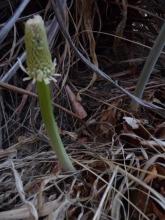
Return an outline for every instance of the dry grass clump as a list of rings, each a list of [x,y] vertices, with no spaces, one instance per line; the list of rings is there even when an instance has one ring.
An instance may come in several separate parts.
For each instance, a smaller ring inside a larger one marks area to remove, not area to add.
[[[163,220],[165,207],[164,195],[165,171],[164,167],[165,159],[165,123],[161,112],[153,111],[144,107],[136,113],[132,112],[129,107],[130,103],[130,98],[106,80],[96,75],[95,71],[89,69],[76,54],[74,50],[62,35],[57,21],[54,1],[24,1],[24,6],[18,1],[11,0],[9,5],[6,1],[2,1],[0,8],[1,13],[0,18],[1,27],[0,34],[1,59],[0,70],[1,85],[0,103],[0,219],[77,219],[87,220],[94,219],[127,219],[131,220],[142,219],[154,219]],[[62,0],[62,15],[65,20],[65,26],[78,50],[91,62],[102,70],[123,88],[130,92],[134,91],[140,72],[164,21],[164,1],[159,1],[125,1],[68,1],[68,9]],[[24,66],[26,56],[23,41],[25,21],[35,14],[39,14],[45,19],[52,57],[58,60],[58,71],[61,75],[56,84],[51,84],[54,108],[64,145],[77,170],[74,174],[70,174],[62,171],[55,154],[51,150],[45,129],[42,123],[34,83],[21,81],[25,74],[20,67],[20,62]],[[164,110],[165,97],[164,84],[164,52],[163,50],[145,89],[144,99]],[[11,16],[12,10],[12,21],[8,20]]]

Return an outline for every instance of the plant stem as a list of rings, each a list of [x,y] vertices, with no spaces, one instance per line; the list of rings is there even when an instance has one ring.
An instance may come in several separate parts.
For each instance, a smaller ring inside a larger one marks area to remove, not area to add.
[[[37,84],[37,89],[39,100],[40,107],[42,118],[46,128],[47,133],[50,139],[51,145],[54,151],[55,151],[60,162],[60,163],[65,171],[75,171],[75,169],[73,166],[71,161],[66,152],[59,134],[58,127],[56,122],[54,119],[54,117],[50,95],[50,90],[49,85],[45,84],[45,82],[43,81],[41,82],[37,81],[36,86]]]
[[[159,57],[161,52],[163,49],[165,45],[165,23],[164,23],[161,29],[153,47],[151,50],[149,55],[144,66],[140,76],[134,93],[138,98],[142,98],[143,96],[144,91],[146,84],[147,84],[151,74],[157,61]],[[134,101],[132,101],[131,106],[132,109],[137,111],[139,104]]]
[[[52,61],[47,39],[46,33],[43,20],[38,14],[33,18],[28,20],[25,25],[25,43],[27,55],[27,74],[29,75],[28,79],[29,78],[36,82],[42,118],[46,128],[47,133],[49,137],[51,145],[57,156],[63,169],[66,171],[75,171],[75,170],[69,157],[66,152],[59,134],[58,127],[55,120],[52,107],[50,91],[49,84],[51,80],[54,80],[55,66]]]

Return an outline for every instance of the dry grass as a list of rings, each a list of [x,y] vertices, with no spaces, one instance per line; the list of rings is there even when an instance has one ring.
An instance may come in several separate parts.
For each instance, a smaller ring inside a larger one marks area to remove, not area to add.
[[[163,220],[165,216],[165,191],[164,187],[165,179],[165,153],[164,149],[165,141],[165,126],[163,117],[144,108],[137,113],[131,112],[129,108],[130,99],[110,83],[96,76],[94,72],[89,70],[76,55],[74,51],[63,37],[60,31],[55,15],[53,1],[30,1],[21,14],[17,16],[20,2],[15,0],[6,1],[2,0],[0,8],[0,21],[1,25],[0,36],[1,57],[0,70],[0,112],[0,220],[21,219],[38,219],[51,220],[55,219],[102,220],[106,219],[123,220],[149,219]],[[126,1],[87,1],[79,0],[71,2],[65,11],[65,1],[61,1],[63,5],[65,24],[76,47],[93,63],[129,92],[133,92],[141,69],[164,20],[164,1],[128,1],[128,6]],[[24,21],[36,13],[41,14],[45,20],[47,28],[49,41],[53,59],[57,58],[58,64],[58,71],[61,75],[57,84],[52,84],[53,102],[62,138],[67,151],[77,169],[76,173],[72,174],[62,172],[55,154],[51,150],[41,119],[34,85],[29,82],[22,81],[25,74],[21,69],[18,61],[18,57],[23,65],[26,58],[23,41],[24,31]],[[145,99],[163,108],[165,104],[164,73],[164,53],[163,51],[145,91]],[[73,109],[73,104],[65,85],[69,85],[75,100],[80,104],[87,114],[87,118],[82,118],[79,109]],[[6,22],[11,16],[12,11],[12,22]]]

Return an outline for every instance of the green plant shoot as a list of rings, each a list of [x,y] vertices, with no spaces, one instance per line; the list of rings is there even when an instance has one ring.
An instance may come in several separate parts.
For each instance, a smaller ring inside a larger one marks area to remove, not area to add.
[[[143,96],[144,91],[145,87],[149,80],[151,74],[158,59],[165,45],[165,22],[164,22],[155,42],[152,49],[151,50],[147,59],[144,66],[140,76],[134,93],[138,98],[142,98]],[[132,109],[136,111],[137,109],[138,111],[139,104],[134,101],[132,101],[131,106]]]
[[[66,152],[59,134],[58,127],[54,117],[52,104],[51,101],[51,95],[49,85],[50,81],[54,80],[55,65],[53,64],[49,48],[45,29],[43,20],[38,14],[33,18],[28,20],[25,25],[25,43],[27,55],[27,72],[28,76],[27,79],[32,79],[36,84],[40,107],[42,117],[52,148],[55,152],[59,160],[62,167],[65,171],[75,171],[75,170],[69,157]]]

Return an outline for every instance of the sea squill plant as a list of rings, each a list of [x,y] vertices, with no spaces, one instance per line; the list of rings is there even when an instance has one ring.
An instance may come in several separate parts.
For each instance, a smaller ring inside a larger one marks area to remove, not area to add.
[[[59,133],[58,127],[55,118],[52,105],[51,98],[50,87],[49,85],[51,80],[55,80],[55,65],[52,61],[51,54],[49,49],[48,42],[44,25],[43,19],[38,14],[33,18],[28,20],[25,25],[25,44],[27,55],[27,71],[28,77],[25,79],[32,79],[36,84],[37,91],[39,100],[41,114],[50,142],[52,148],[55,152],[64,171],[76,171],[65,149]]]

